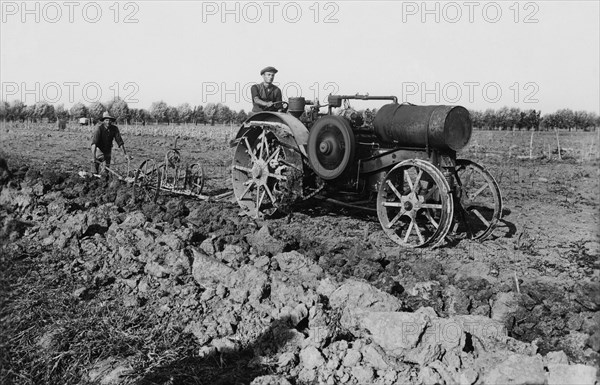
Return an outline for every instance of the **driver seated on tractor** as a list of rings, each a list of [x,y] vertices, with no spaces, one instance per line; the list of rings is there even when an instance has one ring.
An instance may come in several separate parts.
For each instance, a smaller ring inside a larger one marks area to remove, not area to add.
[[[251,93],[253,104],[252,112],[255,113],[263,111],[276,111],[281,110],[282,104],[276,102],[282,102],[282,94],[280,89],[272,83],[278,70],[270,66],[261,70],[260,74],[263,76],[263,83],[256,84],[251,87]]]
[[[117,120],[107,112],[103,112],[102,121],[96,128],[92,138],[91,150],[92,154],[92,173],[98,174],[100,163],[105,162],[106,167],[110,167],[113,141],[114,140],[122,150],[125,157],[127,158],[127,154],[122,137],[117,126],[111,123]]]

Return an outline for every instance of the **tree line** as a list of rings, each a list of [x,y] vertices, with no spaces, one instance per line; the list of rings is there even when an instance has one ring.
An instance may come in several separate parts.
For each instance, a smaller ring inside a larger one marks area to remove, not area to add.
[[[0,119],[4,121],[38,122],[45,121],[52,123],[59,121],[77,121],[82,118],[87,118],[91,124],[100,121],[103,113],[108,111],[121,124],[205,124],[219,124],[240,123],[246,120],[248,116],[244,110],[236,111],[221,103],[209,103],[205,105],[192,106],[188,103],[184,103],[178,106],[170,106],[163,101],[154,102],[149,109],[143,109],[129,108],[128,104],[122,99],[118,97],[105,103],[97,102],[92,103],[87,106],[80,102],[74,104],[70,109],[66,109],[63,104],[54,106],[44,101],[37,102],[33,105],[25,105],[21,100],[16,100],[10,103],[4,101],[0,101]]]
[[[593,131],[600,126],[600,117],[596,113],[584,111],[574,111],[570,109],[561,109],[553,113],[546,114],[541,117],[541,111],[532,109],[522,111],[518,108],[503,107],[497,110],[489,109],[482,111],[470,111],[474,127],[482,129],[497,130],[511,130],[515,129],[524,130],[551,130],[555,129]]]
[[[124,100],[118,97],[105,103],[95,102],[86,106],[80,102],[67,109],[61,104],[54,106],[42,100],[32,105],[25,105],[20,99],[12,102],[0,101],[0,119],[4,121],[38,122],[44,120],[50,122],[79,120],[81,118],[87,118],[91,124],[99,121],[103,113],[107,111],[121,124],[231,124],[240,124],[249,117],[244,110],[236,111],[221,103],[211,103],[193,106],[188,103],[172,106],[163,101],[153,102],[149,109],[130,108]],[[497,110],[489,109],[484,111],[470,110],[474,127],[479,129],[498,130],[546,130],[559,129],[593,131],[600,126],[600,117],[596,113],[584,111],[574,111],[570,109],[562,109],[542,116],[541,111],[533,109],[523,110],[516,108],[503,107]],[[377,109],[359,110],[367,124],[371,124],[377,112]]]

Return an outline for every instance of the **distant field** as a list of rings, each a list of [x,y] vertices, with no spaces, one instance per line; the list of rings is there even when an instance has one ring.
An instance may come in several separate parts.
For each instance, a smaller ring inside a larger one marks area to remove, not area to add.
[[[122,134],[126,135],[163,136],[175,136],[199,138],[204,137],[217,138],[230,136],[232,133],[237,131],[238,124],[216,125],[212,126],[208,124],[200,124],[196,125],[192,124],[169,125],[163,124],[148,124],[144,126],[140,125],[127,125],[119,124],[118,126]],[[37,130],[59,131],[55,123],[18,123],[10,122],[8,123],[0,123],[4,129]],[[65,132],[87,132],[92,133],[94,126],[81,126],[75,123],[68,123]]]
[[[565,160],[572,159],[581,162],[591,161],[600,159],[600,131],[592,132],[578,132],[560,131],[557,138],[557,133],[552,131],[491,131],[474,129],[470,144],[461,152],[461,156],[481,159],[494,158],[499,159],[532,157],[533,158],[558,159],[558,144],[561,148],[561,158]],[[145,137],[149,138],[170,137],[179,137],[184,140],[207,139],[211,140],[211,148],[219,147],[226,148],[229,141],[235,137],[239,125],[181,125],[149,124],[145,126],[137,125],[118,125],[127,145],[127,137]],[[43,135],[52,135],[62,132],[65,136],[57,136],[50,142],[54,143],[62,137],[69,138],[78,133],[77,137],[84,141],[91,135],[94,126],[80,126],[71,122],[64,131],[59,131],[55,124],[35,123],[1,123],[0,138],[5,142],[19,137],[35,139],[36,145],[42,145],[39,141]],[[150,147],[139,148],[143,154],[154,153]],[[2,143],[0,149],[7,144]],[[163,151],[162,145],[159,151]]]
[[[584,162],[600,159],[600,131],[592,132],[576,132],[560,131],[557,138],[557,133],[550,131],[494,131],[474,130],[470,143],[463,153],[473,156],[495,157],[500,158],[529,157],[531,143],[531,157],[536,158],[558,159],[558,143],[561,148],[561,159],[573,159]]]
[[[557,134],[553,132],[533,132],[523,131],[492,131],[474,130],[470,143],[457,157],[471,159],[484,165],[502,186],[504,195],[509,195],[513,192],[525,193],[529,191],[520,183],[532,183],[538,180],[553,180],[558,176],[557,169],[568,180],[577,177],[574,165],[578,165],[588,169],[597,167],[600,156],[598,132],[574,132],[562,131]],[[238,127],[234,125],[161,125],[129,126],[121,125],[120,128],[129,154],[134,158],[128,165],[119,150],[113,152],[113,167],[122,174],[135,171],[142,162],[151,158],[161,163],[167,150],[173,146],[176,138],[184,163],[201,163],[208,178],[207,188],[220,189],[230,188],[232,152],[228,142],[236,136]],[[53,124],[27,124],[3,123],[0,130],[0,156],[7,158],[10,164],[23,163],[76,173],[90,168],[90,138],[93,127],[71,124],[62,132]],[[559,160],[558,141],[561,147],[561,156]]]

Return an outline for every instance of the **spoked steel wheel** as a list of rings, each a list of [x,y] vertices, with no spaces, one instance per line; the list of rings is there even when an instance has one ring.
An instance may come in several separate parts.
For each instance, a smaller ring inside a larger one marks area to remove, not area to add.
[[[135,201],[142,200],[148,200],[156,201],[160,191],[161,174],[156,165],[153,159],[148,159],[143,162],[137,170],[134,178],[133,195]]]
[[[232,167],[232,174],[234,194],[239,205],[252,217],[258,217],[262,215],[271,215],[278,211],[287,212],[289,204],[295,200],[296,190],[301,191],[297,186],[301,177],[302,165],[300,155],[286,146],[282,145],[278,137],[271,131],[259,128],[255,128],[250,130],[242,137],[237,146]]]
[[[492,175],[480,165],[469,160],[461,159],[456,160],[455,178],[457,185],[457,200],[461,206],[456,209],[457,220],[453,229],[455,233],[465,233],[468,238],[482,240],[488,237],[492,232],[501,217],[502,211],[502,200],[499,187]]]
[[[379,188],[377,199],[377,210],[380,223],[385,233],[394,241],[402,246],[413,247],[435,246],[444,239],[451,226],[453,215],[453,203],[448,183],[441,172],[429,162],[416,159],[401,162],[389,171]]]

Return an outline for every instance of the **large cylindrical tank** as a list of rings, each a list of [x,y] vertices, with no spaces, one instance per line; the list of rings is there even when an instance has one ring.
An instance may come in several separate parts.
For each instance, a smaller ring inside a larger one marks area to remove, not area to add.
[[[384,143],[396,143],[401,146],[412,147],[428,147],[440,149],[451,149],[457,151],[465,147],[469,142],[472,131],[472,122],[468,110],[460,106],[447,106],[443,105],[431,106],[418,106],[407,104],[392,103],[385,105],[378,110],[374,120],[374,131]]]

